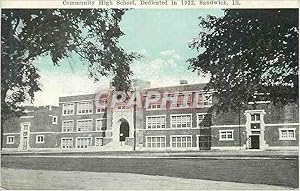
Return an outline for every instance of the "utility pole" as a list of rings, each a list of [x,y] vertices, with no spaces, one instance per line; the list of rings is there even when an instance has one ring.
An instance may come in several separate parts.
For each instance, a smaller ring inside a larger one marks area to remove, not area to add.
[[[133,123],[134,127],[134,142],[133,149],[135,152],[136,148],[136,104],[137,100],[136,95],[136,86],[134,89],[135,99],[134,104],[134,108],[132,109],[134,109],[133,113],[134,111],[133,115],[133,119],[134,125]]]
[[[241,110],[240,105],[238,110],[239,114],[238,113],[239,117],[238,122],[239,127],[238,125],[239,131],[239,145],[241,150],[241,131],[240,120],[240,116]]]

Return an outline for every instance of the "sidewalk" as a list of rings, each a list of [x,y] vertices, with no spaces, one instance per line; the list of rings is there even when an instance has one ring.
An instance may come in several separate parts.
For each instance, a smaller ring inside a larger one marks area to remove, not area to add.
[[[208,157],[237,157],[235,158],[242,157],[258,157],[279,158],[283,158],[287,157],[298,158],[299,154],[298,151],[266,151],[250,150],[228,151],[174,151],[170,152],[138,151],[97,151],[99,152],[91,151],[85,151],[79,150],[81,151],[67,151],[63,152],[53,151],[34,151],[36,152],[29,151],[23,152],[25,151],[1,151],[1,155],[11,155],[16,156],[24,155],[24,156],[28,155],[33,156],[31,155],[40,156],[82,156],[117,157],[131,157],[135,158],[142,157],[201,157],[203,158]]]
[[[40,190],[44,189],[59,190],[98,190],[102,189],[109,190],[263,190],[287,190],[292,188],[276,186],[259,184],[238,183],[232,182],[206,180],[192,179],[177,178],[161,176],[155,176],[125,173],[102,173],[92,172],[70,171],[56,171],[34,170],[28,170],[5,168],[1,168],[2,172],[1,181],[2,183],[1,188],[19,190],[23,189],[30,190]]]

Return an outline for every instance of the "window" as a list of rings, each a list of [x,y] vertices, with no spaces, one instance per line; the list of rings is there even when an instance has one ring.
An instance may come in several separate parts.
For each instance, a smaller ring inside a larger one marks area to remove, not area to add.
[[[166,137],[160,136],[162,137],[146,137],[146,144],[148,148],[162,148],[166,147]]]
[[[208,125],[207,122],[208,122],[206,118],[205,120],[205,118],[207,114],[208,113],[198,113],[197,116],[197,127],[205,127],[210,126],[210,122]]]
[[[161,104],[157,103],[150,103],[149,105],[149,109],[154,109],[152,110],[159,109],[161,108]]]
[[[101,96],[97,99],[95,103],[96,107],[96,113],[102,113],[106,111],[106,107],[107,103],[108,94],[101,94]]]
[[[159,100],[155,103],[149,103],[148,109],[155,110],[162,108],[161,107],[160,100]],[[161,96],[159,95],[152,95],[151,96],[150,100],[156,99],[156,96],[159,97]]]
[[[255,129],[253,130],[258,129],[258,131],[261,127],[261,117],[260,113],[253,113],[251,114],[250,115],[250,123],[251,123],[250,125],[251,129]]]
[[[74,110],[75,104],[74,103],[71,103],[67,104],[63,104],[63,115],[73,115],[74,114]]]
[[[296,129],[294,128],[279,128],[279,140],[296,140],[296,131],[295,133]]]
[[[146,123],[147,130],[148,129],[155,129],[166,128],[166,116],[147,116]]]
[[[73,148],[73,138],[61,138],[61,148]]]
[[[36,138],[36,143],[44,143],[44,135],[37,135]]]
[[[123,103],[118,103],[117,108],[119,110],[125,110],[126,108],[126,103],[122,102]]]
[[[106,130],[107,125],[106,124],[106,119],[104,118],[100,119],[97,119],[96,122],[96,129],[94,130],[99,131]]]
[[[184,148],[191,147],[192,145],[192,137],[190,136],[171,136],[171,147]]]
[[[191,128],[192,124],[192,115],[190,114],[184,114],[182,115],[171,115],[171,128]]]
[[[62,121],[62,132],[73,132],[74,128],[74,121],[72,120],[64,120],[66,121]]]
[[[29,126],[30,125],[27,124],[23,125],[23,129],[24,131],[28,131],[29,130]]]
[[[77,138],[77,148],[87,148],[92,145],[92,141],[91,137],[84,137],[82,138]]]
[[[7,136],[7,144],[14,144],[15,136]]]
[[[96,147],[103,146],[103,138],[97,137],[95,137],[95,145]]]
[[[212,105],[212,94],[208,93],[204,94],[206,93],[200,93],[202,94],[198,94],[198,106],[203,107],[211,107]]]
[[[106,110],[106,108],[97,108],[96,111],[96,113],[104,113]]]
[[[179,94],[177,97],[177,104],[174,106],[173,104],[173,107],[186,107],[190,106],[192,102],[192,96],[191,94],[185,95],[187,94],[182,95],[184,94]]]
[[[233,137],[233,130],[220,130],[219,133],[219,137],[220,135],[219,140],[226,140],[224,141],[229,140],[234,140]]]
[[[254,121],[260,121],[260,114],[251,114],[251,121],[252,121],[256,122]]]
[[[77,112],[77,114],[89,114],[93,113],[93,102],[91,101],[87,102],[82,102],[78,103]]]
[[[89,120],[78,120],[77,123],[77,130],[78,132],[87,131],[92,131],[93,129],[92,119],[87,119]]]
[[[58,124],[58,117],[56,116],[52,116],[52,124]]]

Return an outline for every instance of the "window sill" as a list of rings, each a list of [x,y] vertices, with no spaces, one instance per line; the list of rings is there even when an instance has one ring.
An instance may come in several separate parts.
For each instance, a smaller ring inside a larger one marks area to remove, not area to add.
[[[202,126],[200,127],[193,127],[190,129],[208,129],[212,127],[206,126],[207,127]]]
[[[150,130],[148,131],[155,130],[199,130],[196,128],[164,128],[150,129],[147,128],[143,129],[136,129],[139,130]]]
[[[91,113],[77,113],[77,115],[88,115],[93,114],[93,112]]]
[[[62,114],[62,116],[72,116],[76,114],[74,114]]]
[[[295,141],[297,139],[295,138],[291,138],[287,139],[279,138],[280,141]]]
[[[155,111],[162,110],[162,108],[159,108],[155,109],[146,109],[146,111]]]
[[[234,141],[234,139],[219,139],[219,141]]]
[[[146,128],[146,130],[168,130],[165,128]]]

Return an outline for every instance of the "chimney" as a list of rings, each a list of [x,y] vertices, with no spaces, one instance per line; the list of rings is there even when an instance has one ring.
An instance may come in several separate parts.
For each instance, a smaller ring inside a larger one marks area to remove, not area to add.
[[[186,80],[180,80],[180,85],[184,85],[188,84],[188,81]]]

